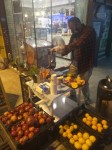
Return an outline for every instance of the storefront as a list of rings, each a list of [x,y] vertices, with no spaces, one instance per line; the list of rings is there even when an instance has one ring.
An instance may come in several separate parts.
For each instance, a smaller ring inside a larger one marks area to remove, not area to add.
[[[8,1],[4,1],[5,5],[6,15],[7,19],[11,45],[12,52],[13,58],[19,57],[20,64],[36,65],[40,67],[42,66],[47,67],[48,63],[48,48],[50,48],[55,44],[61,44],[58,42],[62,41],[56,39],[61,39],[65,41],[65,44],[68,44],[71,34],[70,30],[68,28],[67,22],[69,18],[75,15],[76,16],[80,18],[83,23],[87,23],[87,15],[89,3],[89,1],[82,2],[81,0],[65,0],[60,1],[50,0],[43,1],[37,0],[27,0],[29,1],[21,0],[6,0]],[[67,58],[69,61],[71,58],[71,53],[66,56],[62,58]]]

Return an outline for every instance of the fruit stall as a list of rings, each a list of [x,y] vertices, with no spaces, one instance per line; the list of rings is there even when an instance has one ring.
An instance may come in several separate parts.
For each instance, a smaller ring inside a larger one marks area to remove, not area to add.
[[[0,130],[1,135],[5,137],[6,141],[5,142],[9,146],[7,149],[18,150],[31,150],[33,147],[33,150],[75,150],[106,150],[104,149],[110,150],[112,149],[111,145],[112,141],[112,133],[111,122],[106,119],[97,113],[95,109],[91,105],[81,104],[79,105],[78,101],[73,101],[70,97],[70,92],[71,88],[80,93],[81,88],[87,83],[78,76],[76,78],[70,77],[64,77],[62,82],[62,77],[59,79],[57,87],[57,92],[55,88],[51,95],[48,86],[49,85],[47,82],[39,83],[35,83],[31,80],[24,81],[25,86],[27,86],[27,90],[28,92],[29,98],[25,100],[22,104],[0,115]],[[6,150],[3,146],[3,142],[1,148],[0,144],[0,149]],[[55,80],[55,76],[53,76],[52,80]]]

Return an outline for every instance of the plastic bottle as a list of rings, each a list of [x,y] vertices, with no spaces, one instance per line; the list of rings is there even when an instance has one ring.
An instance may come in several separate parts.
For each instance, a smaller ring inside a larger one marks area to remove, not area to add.
[[[50,94],[52,95],[56,95],[57,93],[57,78],[56,74],[52,74],[51,76],[50,87]]]

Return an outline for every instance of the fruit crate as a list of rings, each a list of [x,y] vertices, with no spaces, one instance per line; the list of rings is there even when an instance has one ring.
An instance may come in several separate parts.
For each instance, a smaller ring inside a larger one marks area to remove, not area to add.
[[[80,132],[83,134],[84,133],[88,133],[91,137],[91,135],[95,137],[96,141],[92,143],[92,144],[89,148],[89,150],[99,150],[97,148],[98,146],[97,145],[99,141],[99,138],[92,133],[92,132],[87,129],[83,128],[81,124],[80,125],[78,121],[77,123],[77,120],[72,114],[66,118],[61,122],[60,121],[59,129],[60,131],[62,125],[64,127],[65,124],[71,126],[71,123],[73,125],[74,123],[75,127],[77,124],[78,128],[72,131],[72,135],[76,135],[79,131]],[[59,139],[62,144],[68,149],[66,150],[77,150],[74,146],[74,144],[72,144],[68,141],[71,140],[67,138],[69,137],[63,137],[63,134],[59,133]],[[60,132],[59,130],[58,132]]]
[[[41,144],[40,139],[45,139],[46,136],[49,131],[52,130],[52,126],[54,122],[54,118],[50,116],[44,111],[41,108],[40,110],[42,111],[38,111],[34,114],[26,119],[16,123],[16,124],[13,125],[6,129],[8,134],[18,149],[23,149],[27,148],[28,150],[29,146],[31,149],[30,145],[32,145],[32,147],[35,143],[36,148]],[[40,122],[40,119],[41,121],[44,116],[46,120],[44,123]],[[34,117],[41,117],[38,121],[37,118]],[[30,119],[30,125],[28,120],[28,119]],[[40,116],[38,116],[38,113],[40,113]]]
[[[89,106],[85,105],[83,105],[76,111],[78,112],[75,112],[74,116],[76,116],[76,118],[79,123],[80,124],[86,129],[87,129],[97,136],[101,138],[104,138],[102,137],[106,136],[110,135],[110,131],[112,135],[112,133],[110,123],[110,122],[96,112],[94,108],[88,105]],[[107,124],[106,129],[103,128],[102,120],[105,120],[104,123],[106,120]],[[90,122],[86,122],[88,121],[88,113],[90,117],[91,116],[89,119],[90,120],[91,120]],[[100,126],[100,130],[98,132],[98,126]],[[97,122],[96,124],[93,120],[98,120],[95,122]],[[91,126],[94,125],[95,125],[95,127]],[[92,120],[91,119],[92,116]],[[85,118],[87,119],[84,119]]]
[[[28,101],[23,103],[9,111],[3,113],[0,117],[0,122],[7,128],[20,121],[26,118],[23,116],[23,114],[28,112],[28,109],[33,109],[32,112],[33,110],[37,111],[38,109],[38,111],[42,109],[37,106],[39,105],[36,105],[32,102],[29,100]]]

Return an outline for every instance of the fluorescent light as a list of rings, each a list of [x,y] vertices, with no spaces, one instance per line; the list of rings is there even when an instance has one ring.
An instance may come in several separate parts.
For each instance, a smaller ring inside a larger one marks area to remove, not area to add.
[[[27,18],[28,16],[28,14],[23,15]]]

